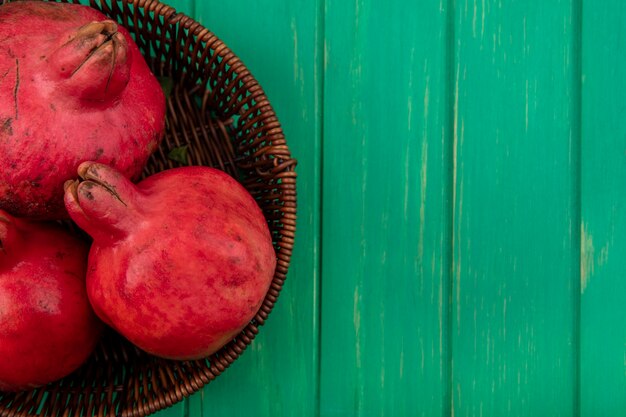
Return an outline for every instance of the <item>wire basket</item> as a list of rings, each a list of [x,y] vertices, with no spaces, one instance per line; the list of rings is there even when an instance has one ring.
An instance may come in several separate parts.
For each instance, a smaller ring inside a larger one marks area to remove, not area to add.
[[[296,223],[296,160],[292,158],[279,122],[262,88],[236,55],[216,36],[193,19],[158,1],[132,0],[90,1],[89,5],[126,27],[133,36],[154,74],[172,82],[168,87],[166,133],[161,147],[152,155],[143,176],[182,165],[207,165],[223,170],[238,180],[252,195],[262,209],[270,227],[277,258],[277,264],[272,283],[257,314],[242,332],[216,353],[202,360],[174,361],[158,358],[141,351],[110,329],[106,331],[100,344],[89,360],[79,369],[68,377],[32,391],[15,393],[0,393],[0,416],[145,416],[172,405],[192,394],[217,377],[237,359],[256,336],[273,308],[283,285],[290,262]]]

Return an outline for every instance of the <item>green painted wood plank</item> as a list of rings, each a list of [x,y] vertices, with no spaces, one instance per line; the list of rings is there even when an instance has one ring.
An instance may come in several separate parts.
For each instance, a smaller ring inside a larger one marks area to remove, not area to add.
[[[578,172],[579,120],[576,104],[578,99],[577,17],[576,2],[474,0],[457,3],[455,27],[454,180],[454,266],[452,327],[453,409],[455,416],[574,416],[577,411],[577,342],[579,211],[577,179]]]
[[[195,2],[195,18],[219,37],[239,56],[263,87],[281,122],[293,156],[298,159],[298,221],[295,246],[289,275],[275,309],[251,347],[222,375],[203,389],[203,395],[197,394],[190,398],[190,411],[202,409],[207,416],[313,416],[317,411],[319,244],[321,105],[320,99],[322,46],[321,39],[321,5],[320,1],[292,0],[244,0],[236,2],[211,1]]]
[[[581,359],[581,415],[585,417],[626,415],[626,281],[623,276],[626,256],[626,192],[626,120],[624,116],[626,89],[626,5],[621,0],[599,2],[584,2],[582,19],[583,23],[582,156],[582,213],[581,218],[582,250]]]
[[[326,60],[325,65],[322,224],[322,316],[320,394],[321,416],[443,416],[447,409],[447,317],[449,261],[449,188],[447,178],[450,159],[446,107],[446,3],[406,1],[384,3],[370,0],[345,1],[327,0],[326,5]]]

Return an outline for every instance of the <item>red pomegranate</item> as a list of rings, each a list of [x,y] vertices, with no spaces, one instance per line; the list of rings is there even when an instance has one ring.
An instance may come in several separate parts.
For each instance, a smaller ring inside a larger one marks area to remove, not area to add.
[[[151,72],[127,30],[94,9],[81,5],[36,1],[17,1],[0,6],[0,168],[0,208],[17,216],[45,219],[67,218],[63,205],[63,183],[74,176],[79,163],[86,160],[97,160],[115,167],[126,176],[133,178],[139,175],[149,156],[157,147],[163,135],[165,114],[165,98],[159,83]]]
[[[87,162],[79,166],[78,173],[82,180],[66,182],[65,204],[72,219],[94,239],[90,250],[87,283],[88,296],[98,316],[137,346],[151,354],[172,359],[194,359],[204,357],[216,351],[243,329],[259,309],[271,282],[276,263],[270,232],[264,216],[252,196],[234,179],[221,171],[206,167],[187,167],[170,169],[149,177],[135,185],[117,171],[102,164]]]
[[[13,217],[0,210],[0,391],[16,391],[34,388],[64,377],[79,367],[88,357],[95,347],[103,327],[91,308],[86,294],[85,281],[88,245],[55,224],[36,223]]]

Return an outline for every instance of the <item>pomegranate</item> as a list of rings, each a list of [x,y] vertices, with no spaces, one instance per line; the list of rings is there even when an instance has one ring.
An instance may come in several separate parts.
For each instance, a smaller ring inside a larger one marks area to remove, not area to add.
[[[0,208],[17,216],[44,219],[66,218],[63,202],[63,183],[74,176],[79,163],[86,160],[95,160],[112,165],[130,178],[137,178],[150,155],[155,150],[163,136],[165,119],[165,98],[159,83],[151,72],[127,30],[94,9],[81,5],[35,1],[17,1],[0,6],[0,167]]]
[[[61,378],[71,373],[85,361],[94,349],[103,327],[91,308],[86,294],[85,281],[88,248],[87,244],[56,224],[37,223],[13,217],[0,210],[0,391],[18,391],[37,387]]]
[[[259,309],[271,282],[276,263],[276,259],[268,226],[260,209],[250,194],[234,179],[221,171],[206,167],[185,167],[166,170],[151,176],[135,185],[113,168],[94,162],[85,162],[77,168],[80,179],[66,182],[65,205],[72,219],[94,239],[90,250],[87,277],[88,296],[98,316],[138,347],[154,355],[171,359],[195,359],[205,357],[216,351],[243,329]]]

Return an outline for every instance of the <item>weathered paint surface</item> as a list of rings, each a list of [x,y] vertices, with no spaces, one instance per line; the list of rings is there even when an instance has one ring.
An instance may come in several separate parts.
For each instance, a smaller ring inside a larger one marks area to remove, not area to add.
[[[292,269],[276,309],[252,347],[220,378],[182,404],[160,414],[164,416],[240,415],[259,416],[617,416],[626,414],[626,280],[623,273],[626,256],[626,131],[624,98],[626,94],[626,8],[620,1],[458,0],[398,1],[352,0],[204,2],[191,0],[171,2],[216,32],[242,58],[263,85],[283,125],[298,166],[299,223]]]
[[[447,4],[437,2],[398,2],[386,3],[361,0],[354,2],[326,1],[325,33],[326,67],[324,82],[322,216],[322,262],[320,410],[323,416],[402,415],[440,415],[449,408],[448,307],[450,257],[449,210],[450,189],[448,172],[450,161],[448,116],[446,110],[448,99],[446,66],[448,34]]]
[[[582,263],[580,346],[580,394],[581,416],[626,415],[626,316],[626,178],[626,119],[624,115],[626,88],[626,5],[620,0],[599,2],[583,2],[582,37],[582,98],[581,227],[584,235],[581,241]]]
[[[578,94],[578,59],[575,39],[578,12],[572,2],[556,2],[547,7],[540,1],[510,2],[485,1],[457,5],[455,12],[455,134],[454,261],[452,341],[452,402],[455,416],[535,415],[572,416],[576,414],[578,277],[579,273],[578,176],[579,118],[576,110]],[[546,42],[546,28],[553,28]]]

